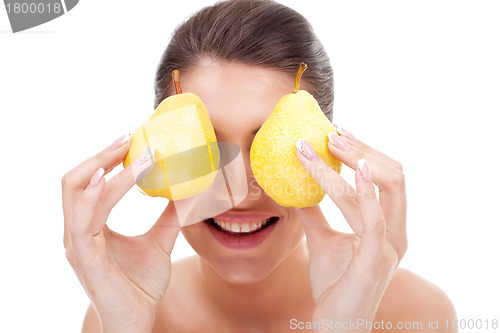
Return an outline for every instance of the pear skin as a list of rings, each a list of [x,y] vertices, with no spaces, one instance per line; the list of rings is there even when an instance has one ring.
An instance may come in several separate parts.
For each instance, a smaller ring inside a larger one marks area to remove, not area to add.
[[[200,193],[209,187],[215,178],[219,167],[220,157],[214,130],[207,111],[200,98],[196,94],[182,92],[178,83],[178,72],[174,71],[173,75],[177,93],[163,100],[150,118],[130,135],[129,150],[123,162],[124,168],[129,165],[146,149],[151,146],[155,149],[155,164],[153,170],[145,177],[136,184],[146,194],[153,197],[162,197],[172,200],[178,200],[190,197]]]
[[[263,124],[253,140],[250,153],[251,168],[257,182],[266,193],[281,206],[302,208],[315,206],[323,199],[325,192],[314,179],[300,163],[296,155],[296,148],[295,143],[303,137],[313,148],[318,155],[336,172],[340,173],[342,163],[328,151],[328,133],[337,131],[330,121],[324,114],[314,97],[305,90],[298,91],[298,80],[300,80],[301,71],[296,78],[294,93],[285,95],[279,100],[270,116]]]

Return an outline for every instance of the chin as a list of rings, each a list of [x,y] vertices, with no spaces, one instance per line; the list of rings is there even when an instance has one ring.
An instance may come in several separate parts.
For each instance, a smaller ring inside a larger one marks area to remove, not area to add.
[[[291,219],[289,215],[276,215],[271,213],[235,212],[229,211],[203,221],[183,228],[182,232],[187,241],[202,259],[225,281],[236,284],[253,284],[264,280],[292,253],[303,240],[304,234],[302,224],[295,218]]]
[[[218,260],[214,262],[207,262],[218,274],[222,279],[230,283],[237,284],[256,284],[266,279],[271,274],[281,261],[279,260],[270,260],[264,257],[258,258],[238,258],[223,260]]]

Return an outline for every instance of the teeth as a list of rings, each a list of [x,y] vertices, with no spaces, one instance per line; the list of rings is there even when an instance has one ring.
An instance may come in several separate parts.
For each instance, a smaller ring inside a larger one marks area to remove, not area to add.
[[[235,233],[249,233],[257,230],[260,229],[270,222],[270,218],[265,220],[257,222],[234,223],[222,221],[215,219],[213,219],[216,224],[224,230],[226,230]]]
[[[241,226],[241,232],[250,232],[251,228],[250,230],[250,223],[243,223]]]

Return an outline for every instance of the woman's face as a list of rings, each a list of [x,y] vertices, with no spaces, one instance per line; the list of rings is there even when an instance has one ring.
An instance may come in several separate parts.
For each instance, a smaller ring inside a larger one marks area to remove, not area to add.
[[[193,93],[199,96],[206,107],[219,142],[232,142],[240,147],[246,170],[246,179],[248,186],[248,194],[244,200],[231,209],[215,217],[217,221],[213,219],[190,225],[182,229],[183,235],[197,253],[225,280],[235,283],[253,283],[264,279],[285,259],[296,249],[303,239],[304,233],[301,223],[293,208],[286,208],[279,205],[270,198],[256,182],[251,170],[249,154],[253,138],[260,127],[271,114],[276,104],[282,96],[292,92],[294,78],[276,70],[253,66],[233,63],[227,64],[205,61],[181,75],[181,83],[183,91]],[[270,218],[265,226],[262,222]]]

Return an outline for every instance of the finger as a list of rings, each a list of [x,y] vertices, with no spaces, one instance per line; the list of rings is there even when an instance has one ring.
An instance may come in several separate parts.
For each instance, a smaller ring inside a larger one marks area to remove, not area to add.
[[[75,259],[79,264],[88,265],[97,254],[98,249],[93,239],[94,235],[90,228],[95,211],[101,197],[105,189],[104,168],[99,168],[92,177],[89,184],[82,194],[68,222],[67,227],[68,240],[67,247],[70,243],[75,254]]]
[[[360,140],[359,140],[350,132],[335,125],[337,131],[347,142],[365,152],[378,158],[398,170],[402,172],[402,164],[397,161],[393,159],[379,151],[369,146]]]
[[[362,224],[361,217],[359,212],[357,195],[355,191],[340,175],[327,165],[325,161],[317,154],[309,143],[303,139],[299,139],[296,144],[297,148],[296,155],[300,162],[308,172],[318,183],[339,208],[348,223],[355,233],[359,235],[362,231]]]
[[[333,231],[318,205],[313,207],[298,208],[294,208],[297,214],[302,222],[307,239],[309,247],[313,247],[316,245],[321,246],[322,241],[325,237],[329,237]]]
[[[384,215],[386,218],[388,231],[396,242],[401,239],[405,239],[406,229],[406,205],[405,182],[403,173],[399,170],[391,166],[384,161],[352,145],[333,132],[328,135],[329,139],[328,146],[332,154],[353,169],[357,169],[358,160],[365,159],[371,167],[371,176],[374,182],[379,188],[380,203],[383,209]]]
[[[170,201],[165,209],[157,221],[154,225],[144,236],[147,237],[149,241],[153,242],[160,249],[164,252],[170,256],[176,239],[181,228],[180,222],[176,212],[174,202]]]
[[[115,166],[122,162],[128,151],[128,145],[129,135],[127,134],[117,139],[108,147],[94,156],[89,158],[65,174],[62,179],[63,203],[63,210],[65,219],[67,219],[78,201],[80,196],[85,189],[95,171],[99,168],[109,171]]]
[[[386,225],[384,216],[376,195],[375,189],[370,174],[370,169],[366,160],[361,159],[357,168],[355,178],[360,210],[363,223],[363,231],[359,245],[359,249],[358,256],[361,263],[370,267],[375,267],[371,265],[378,265],[383,254],[383,248],[385,237],[385,233]]]
[[[328,136],[329,140],[328,147],[331,153],[345,164],[354,170],[357,168],[359,159],[365,159],[371,166],[371,175],[375,184],[382,190],[389,190],[387,191],[395,190],[391,181],[402,173],[380,159],[364,151],[357,147],[352,145],[334,132],[331,132]]]
[[[109,180],[106,185],[106,189],[96,210],[91,227],[92,234],[97,234],[105,225],[111,211],[121,198],[138,182],[153,170],[155,163],[155,148],[149,147],[140,154],[135,161]]]
[[[381,160],[389,165],[394,168],[402,172],[403,170],[402,164],[399,162],[379,151],[369,146],[365,143],[359,140],[357,140],[352,144],[355,146],[359,149]]]
[[[387,236],[401,258],[406,251],[407,245],[406,218],[407,214],[407,201],[404,178],[401,176],[401,180],[397,180],[400,191],[398,192],[379,191],[379,199],[382,210],[386,220]]]

